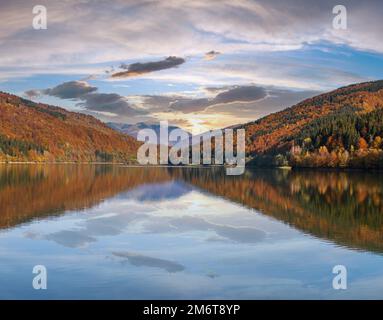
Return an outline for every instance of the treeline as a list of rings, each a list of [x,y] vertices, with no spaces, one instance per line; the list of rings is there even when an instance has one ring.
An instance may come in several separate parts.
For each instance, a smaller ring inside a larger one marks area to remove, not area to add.
[[[276,152],[274,149],[271,153],[256,156],[252,161],[252,164],[261,165],[305,167],[343,167],[366,168],[383,168],[383,109],[378,109],[368,113],[358,113],[356,107],[346,106],[340,110],[329,115],[316,119],[302,129],[300,133],[283,141],[291,147],[284,152]]]
[[[62,120],[66,120],[67,116],[62,112],[60,112],[54,109],[54,107],[49,108],[51,109],[41,107],[39,104],[32,101],[21,98],[20,99],[21,105],[25,105],[26,106],[34,109],[38,111],[39,112],[45,113],[56,118],[58,118]]]
[[[0,155],[7,155],[12,157],[23,156],[27,157],[31,155],[31,153],[43,155],[45,150],[43,146],[30,142],[26,141],[8,138],[6,136],[0,135]]]

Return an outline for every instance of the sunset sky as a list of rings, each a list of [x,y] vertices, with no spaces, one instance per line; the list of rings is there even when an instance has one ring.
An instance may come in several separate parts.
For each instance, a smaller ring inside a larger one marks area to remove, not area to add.
[[[267,0],[174,1],[86,0],[36,1],[0,0],[0,90],[16,94],[30,99],[64,107],[68,109],[93,115],[104,121],[127,123],[168,121],[194,133],[250,121],[290,106],[308,97],[351,83],[382,79],[383,63],[383,1],[341,1],[347,7],[347,30],[333,29],[333,8],[339,1]],[[32,10],[35,5],[44,5],[48,10],[48,30],[35,30],[32,26]]]

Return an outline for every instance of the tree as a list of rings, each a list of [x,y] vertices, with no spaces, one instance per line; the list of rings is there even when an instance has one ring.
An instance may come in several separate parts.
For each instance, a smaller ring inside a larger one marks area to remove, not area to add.
[[[368,149],[368,144],[364,138],[362,136],[360,139],[359,137],[358,146],[359,150],[364,150]]]
[[[376,136],[373,141],[372,146],[373,148],[378,149],[381,147],[382,143],[382,138],[380,136]]]

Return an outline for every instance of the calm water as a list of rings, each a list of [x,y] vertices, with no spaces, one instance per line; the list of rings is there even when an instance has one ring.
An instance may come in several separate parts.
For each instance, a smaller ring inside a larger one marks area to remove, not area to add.
[[[228,177],[221,168],[194,169],[170,168],[133,168],[113,166],[63,165],[42,166],[36,165],[2,165],[0,171],[0,298],[52,299],[69,298],[154,299],[239,299],[304,298],[308,299],[383,298],[383,175],[375,173],[349,172],[351,173],[276,170],[248,171],[242,176]],[[346,265],[348,272],[348,290],[334,290],[332,286],[332,267],[339,264]],[[48,290],[34,290],[32,286],[32,268],[36,265],[45,265],[48,271]]]

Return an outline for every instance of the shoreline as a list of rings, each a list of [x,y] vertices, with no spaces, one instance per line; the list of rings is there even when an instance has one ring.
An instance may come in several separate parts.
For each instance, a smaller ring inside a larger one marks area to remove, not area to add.
[[[34,165],[69,165],[67,164],[74,165],[113,165],[125,167],[129,167],[152,168],[158,168],[156,167],[163,168],[200,168],[223,167],[227,167],[224,165],[216,164],[210,165],[159,165],[161,164],[155,165],[143,165],[136,163],[111,162],[77,162],[73,161],[73,162],[69,161],[63,162],[50,162],[28,161],[0,161],[0,165],[23,165],[27,164]]]
[[[125,167],[150,168],[199,168],[204,169],[221,167],[225,168],[229,166],[220,164],[204,165],[141,165],[137,163],[109,162],[89,162],[63,161],[51,162],[29,161],[0,161],[0,165],[68,165],[113,165]],[[342,167],[302,167],[280,166],[274,166],[276,167],[268,166],[260,166],[246,165],[244,169],[257,170],[276,170],[274,169],[289,171],[337,171],[335,172],[359,171],[368,172],[383,171],[383,168],[364,168]]]

